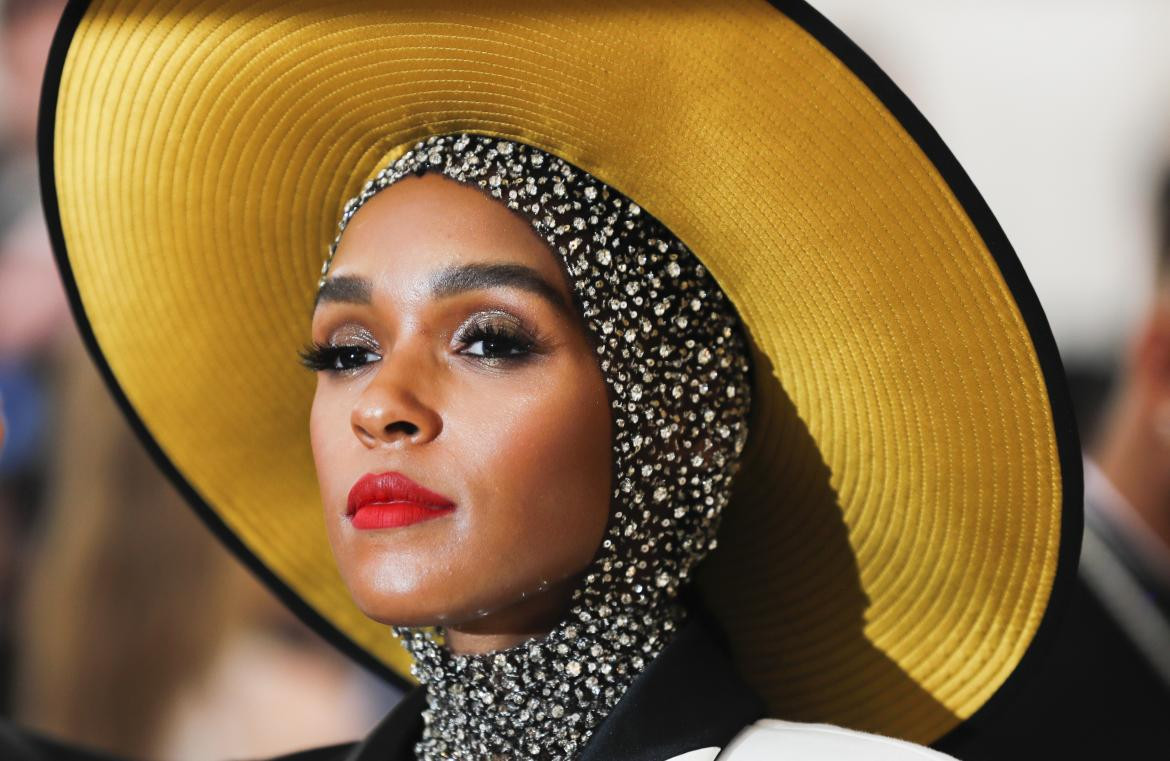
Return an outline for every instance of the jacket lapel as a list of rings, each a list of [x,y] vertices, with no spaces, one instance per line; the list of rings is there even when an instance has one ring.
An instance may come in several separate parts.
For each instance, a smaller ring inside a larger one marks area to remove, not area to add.
[[[661,761],[704,748],[722,748],[746,726],[766,714],[763,702],[735,672],[725,648],[721,646],[712,627],[695,613],[691,619],[660,654],[631,685],[610,714],[597,729],[583,752],[580,761]]]
[[[421,735],[423,727],[422,711],[426,706],[426,695],[424,687],[416,687],[405,695],[375,727],[366,738],[352,748],[342,761],[414,761],[413,746]]]

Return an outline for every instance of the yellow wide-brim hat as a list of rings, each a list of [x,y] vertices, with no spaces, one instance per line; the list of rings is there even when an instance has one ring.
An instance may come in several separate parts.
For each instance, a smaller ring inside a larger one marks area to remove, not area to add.
[[[317,278],[343,204],[373,174],[428,134],[469,131],[526,142],[570,161],[625,193],[666,224],[701,259],[735,305],[751,338],[756,372],[748,448],[716,550],[699,571],[698,592],[729,635],[736,665],[779,718],[828,722],[929,744],[952,731],[1010,685],[1054,627],[1052,610],[1075,563],[1081,528],[1081,458],[1058,355],[1036,297],[997,222],[937,134],[890,80],[839,31],[803,2],[539,2],[459,0],[417,2],[185,0],[102,0],[69,5],[51,53],[42,108],[41,156],[44,198],[57,256],[86,339],[117,398],[161,464],[216,533],[302,617],[353,656],[392,678],[407,679],[409,659],[385,627],[364,617],[345,590],[327,542],[306,429],[314,379],[296,360],[307,338]]]

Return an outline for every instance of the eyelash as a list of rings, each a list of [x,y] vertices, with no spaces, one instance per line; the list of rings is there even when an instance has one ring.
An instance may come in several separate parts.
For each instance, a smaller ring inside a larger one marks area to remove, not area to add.
[[[506,363],[518,363],[531,359],[534,354],[539,353],[538,343],[529,332],[518,326],[501,325],[498,321],[493,323],[490,315],[478,315],[457,331],[455,337],[465,350],[482,342],[482,354],[468,354],[481,362],[494,366]],[[486,348],[493,343],[502,343],[506,345],[506,350],[489,353]],[[504,320],[511,322],[515,319],[508,315]]]
[[[352,358],[354,354],[360,353],[377,356],[376,353],[363,346],[351,345],[332,345],[313,342],[298,352],[301,364],[311,370],[335,373],[350,372],[359,368],[369,362],[365,362],[351,366],[338,366],[347,356]]]
[[[540,351],[536,341],[523,331],[512,329],[479,319],[457,330],[455,338],[464,348],[460,353],[479,343],[483,343],[482,354],[467,354],[480,362],[492,366],[524,362]],[[365,355],[362,360],[372,356],[380,358],[376,352],[362,345],[346,344],[331,345],[313,342],[299,351],[300,363],[311,370],[332,373],[345,373],[355,371],[375,360],[359,361],[355,355]],[[487,345],[497,342],[509,344],[505,352],[487,353]]]

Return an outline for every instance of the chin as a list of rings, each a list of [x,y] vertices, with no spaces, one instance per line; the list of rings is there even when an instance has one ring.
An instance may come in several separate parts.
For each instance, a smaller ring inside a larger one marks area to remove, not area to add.
[[[439,626],[445,625],[439,612],[434,606],[413,604],[410,602],[398,603],[384,599],[362,602],[355,596],[355,601],[362,613],[372,620],[389,627],[409,627],[413,628]]]
[[[437,626],[450,627],[464,625],[473,620],[487,616],[498,611],[497,607],[477,606],[470,600],[446,598],[438,595],[404,596],[369,594],[354,595],[355,603],[365,616],[386,626],[423,627]]]
[[[438,626],[449,628],[460,627],[524,604],[531,594],[540,590],[542,586],[536,582],[529,585],[501,579],[499,585],[489,588],[477,586],[485,581],[481,574],[465,579],[450,575],[445,568],[413,569],[413,574],[397,566],[392,570],[384,566],[376,570],[367,565],[356,577],[346,577],[346,584],[356,605],[368,618],[387,626],[421,627]]]
[[[396,626],[419,627],[443,625],[452,601],[421,591],[400,593],[382,591],[376,587],[372,588],[360,583],[350,586],[351,596],[359,610],[370,619],[387,626]]]
[[[354,602],[365,616],[384,625],[417,627],[446,625],[463,619],[468,611],[474,617],[476,605],[467,595],[468,586],[451,577],[447,568],[388,560],[384,557],[355,563],[353,567],[341,567],[342,576]]]

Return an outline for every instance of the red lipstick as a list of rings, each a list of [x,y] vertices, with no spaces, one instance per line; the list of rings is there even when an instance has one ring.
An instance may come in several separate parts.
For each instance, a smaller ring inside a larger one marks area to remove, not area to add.
[[[401,473],[388,472],[379,474],[367,474],[356,482],[349,493],[347,505],[347,515],[356,529],[398,528],[445,515],[455,510],[454,502],[421,486]]]

